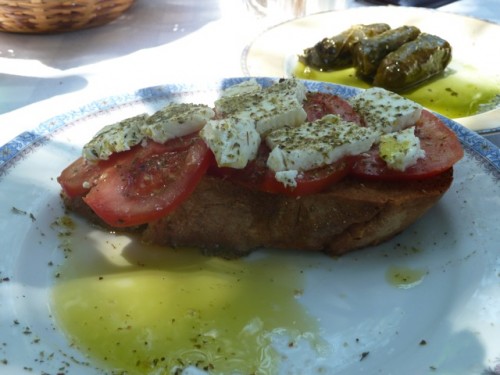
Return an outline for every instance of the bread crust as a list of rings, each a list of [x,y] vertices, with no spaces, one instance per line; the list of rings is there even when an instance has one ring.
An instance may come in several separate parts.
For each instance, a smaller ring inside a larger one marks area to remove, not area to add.
[[[393,237],[418,219],[441,198],[451,185],[453,178],[453,168],[441,174],[425,180],[392,182],[365,180],[348,177],[332,186],[324,193],[295,197],[250,190],[218,177],[205,176],[190,197],[172,213],[156,221],[140,227],[128,228],[126,232],[139,232],[145,242],[166,246],[179,247],[196,247],[202,249],[206,254],[228,258],[242,257],[257,248],[298,249],[309,251],[322,251],[334,257],[356,249],[378,244]],[[111,229],[103,223],[80,198],[72,199],[63,196],[66,207],[92,221]]]

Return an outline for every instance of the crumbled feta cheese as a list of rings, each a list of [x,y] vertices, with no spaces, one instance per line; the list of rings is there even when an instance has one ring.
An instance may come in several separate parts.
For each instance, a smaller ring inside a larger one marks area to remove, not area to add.
[[[83,148],[83,155],[85,159],[93,161],[99,160],[107,160],[111,154],[128,150],[142,141],[143,137],[140,128],[146,121],[148,117],[145,113],[140,115],[126,119],[117,123],[108,125],[102,128]]]
[[[311,122],[307,122],[300,126],[292,128],[286,127],[271,132],[265,139],[267,144],[271,149],[267,164],[269,168],[275,171],[297,170],[302,171],[314,169],[334,162],[348,155],[354,155],[368,151],[379,138],[379,134],[371,128],[362,127],[355,123],[344,121],[339,115],[326,115],[321,119]]]
[[[379,151],[380,156],[387,164],[390,168],[402,171],[416,163],[418,159],[425,157],[425,151],[420,148],[420,139],[414,134],[415,126],[404,130],[383,135],[380,140]]]
[[[296,170],[289,170],[285,171],[281,171],[275,172],[275,179],[279,182],[281,182],[284,186],[293,188],[297,186],[297,179],[299,172]]]
[[[388,133],[404,129],[415,124],[420,117],[422,109],[422,106],[393,92],[381,88],[375,87],[363,91],[355,97],[351,98],[350,102],[356,112],[362,116],[367,126],[372,128],[382,133]]]
[[[204,128],[200,131],[200,135],[205,141],[214,154],[219,167],[230,167],[240,169],[245,167],[249,161],[255,159],[261,140],[259,133],[255,129],[255,123],[249,119],[245,120],[231,117],[227,118],[208,121]]]
[[[200,130],[206,123],[209,119],[213,118],[215,114],[213,110],[205,105],[199,104],[177,103],[172,103],[156,112],[148,118],[147,122],[143,123],[140,128],[143,135],[148,138],[160,143],[164,143],[170,139],[183,136]]]

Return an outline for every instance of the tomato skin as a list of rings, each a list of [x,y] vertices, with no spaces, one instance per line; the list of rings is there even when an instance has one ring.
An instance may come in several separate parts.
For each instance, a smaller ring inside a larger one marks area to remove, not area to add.
[[[266,192],[291,196],[295,197],[319,193],[325,190],[331,185],[343,179],[349,172],[352,164],[350,158],[345,158],[329,165],[300,173],[296,179],[297,185],[298,186],[294,187],[285,186],[281,181],[276,180],[275,175],[272,171],[268,170],[261,189]]]
[[[389,168],[385,162],[380,158],[377,146],[368,152],[355,157],[354,165],[350,173],[357,177],[378,180],[396,181],[397,180],[413,180],[430,178],[442,173],[449,169],[463,157],[464,153],[463,149],[455,133],[444,124],[439,118],[428,111],[424,110],[421,117],[417,123],[415,133],[420,139],[421,147],[425,152],[425,158],[418,159],[416,163],[408,168],[404,171],[400,171]]]
[[[123,227],[139,225],[155,220],[172,211],[189,196],[214,160],[213,155],[203,140],[195,133],[190,135],[174,139],[163,144],[150,141],[145,147],[138,145],[128,151],[113,154],[109,160],[92,163],[79,158],[62,172],[58,179],[65,193],[71,198],[82,197],[85,202],[100,218],[113,227]]]
[[[73,198],[87,194],[91,187],[95,185],[100,176],[103,174],[106,169],[111,168],[116,161],[120,159],[116,153],[110,159],[97,162],[90,162],[81,157],[76,160],[63,170],[57,180],[61,186],[64,192],[68,197]]]
[[[321,118],[327,114],[336,114],[343,118],[346,121],[362,124],[361,116],[355,112],[351,105],[344,99],[336,95],[326,93],[314,92],[315,93],[309,92],[304,103],[304,109],[307,114],[307,121],[314,121]]]
[[[88,162],[82,157],[80,157],[63,170],[57,180],[61,186],[64,192],[68,197],[72,198],[84,195],[88,192],[89,188],[84,187],[85,182],[92,184],[96,176],[100,175],[100,169],[97,163],[95,165]]]

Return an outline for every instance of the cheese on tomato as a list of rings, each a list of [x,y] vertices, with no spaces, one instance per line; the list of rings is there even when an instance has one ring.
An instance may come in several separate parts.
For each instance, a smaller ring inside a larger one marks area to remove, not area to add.
[[[107,160],[111,154],[129,150],[132,147],[140,143],[145,139],[150,139],[159,143],[164,143],[171,139],[184,136],[200,130],[206,123],[209,119],[213,118],[215,114],[213,110],[208,106],[199,104],[177,103],[171,103],[150,116],[143,114],[108,125],[101,129],[83,148],[83,155],[85,159],[93,161],[102,160]]]
[[[425,157],[425,151],[420,148],[420,139],[415,134],[415,127],[411,127],[404,130],[383,135],[380,139],[379,150],[380,157],[384,160],[389,167],[396,170],[403,171],[410,166],[414,165],[418,159]]]
[[[381,133],[389,133],[402,130],[415,124],[420,117],[422,110],[422,106],[393,92],[380,88],[375,87],[363,91],[355,97],[351,98],[350,102],[356,112],[362,116],[366,126],[373,128]]]
[[[308,91],[303,83],[294,79],[284,80],[265,88],[259,85],[255,79],[250,79],[223,91],[221,97],[215,101],[215,111],[208,106],[199,104],[171,103],[150,116],[144,114],[104,127],[84,148],[84,157],[90,160],[107,160],[112,153],[128,150],[146,138],[160,143],[198,131],[213,153],[219,166],[241,169],[256,157],[260,142],[264,137],[271,150],[267,163],[269,168],[278,173],[275,177],[284,184],[292,186],[298,173],[331,164],[349,155],[355,155],[368,151],[374,143],[380,142],[381,156],[390,168],[404,170],[425,154],[420,147],[418,138],[410,131],[404,131],[418,120],[422,110],[421,106],[396,94],[381,88],[367,89],[350,100],[354,108],[363,118],[366,126],[345,121],[337,115],[329,115],[313,122],[305,122],[307,116],[302,104]]]
[[[200,131],[200,135],[205,141],[214,154],[219,167],[229,167],[239,169],[244,168],[250,160],[254,159],[257,153],[261,140],[260,134],[256,131],[254,122],[249,119],[239,119],[232,117],[208,121],[204,128]]]
[[[306,171],[333,163],[348,155],[355,155],[368,151],[379,138],[379,134],[371,128],[362,127],[354,123],[345,121],[339,115],[327,115],[322,118],[313,122],[307,122],[297,127],[285,127],[272,132],[264,139],[271,150],[267,163],[268,167],[276,172],[289,170]]]
[[[284,126],[297,126],[303,123],[307,117],[302,105],[306,92],[305,86],[301,82],[294,80],[287,80],[268,87],[256,90],[253,84],[243,85],[218,99],[215,103],[216,112],[222,119],[208,121],[205,127],[200,132],[201,137],[205,140],[215,156],[219,167],[230,167],[242,170],[256,156],[261,140],[261,136]]]
[[[130,150],[130,148],[138,144],[144,139],[140,129],[141,124],[145,122],[148,117],[145,113],[137,116],[123,120],[117,123],[108,125],[104,127],[93,137],[91,141],[84,145],[83,150],[83,155],[85,159],[93,161],[102,160],[107,160],[111,154],[124,151]]]
[[[184,136],[200,130],[215,114],[211,108],[205,105],[200,104],[182,103],[171,103],[153,114],[147,120],[140,125],[141,132],[144,137],[151,139],[159,143],[164,143],[171,139]]]
[[[237,84],[235,84],[224,89],[221,93],[221,98],[241,95],[253,92],[261,91],[262,87],[255,78],[245,80]]]
[[[253,91],[237,95],[223,96],[215,102],[215,108],[217,113],[224,117],[233,117],[245,120],[250,120],[255,123],[255,127],[259,134],[264,135],[270,131],[285,126],[297,126],[304,122],[306,118],[306,114],[302,104],[306,96],[307,91],[302,82],[293,79],[289,79],[275,84],[257,91]]]

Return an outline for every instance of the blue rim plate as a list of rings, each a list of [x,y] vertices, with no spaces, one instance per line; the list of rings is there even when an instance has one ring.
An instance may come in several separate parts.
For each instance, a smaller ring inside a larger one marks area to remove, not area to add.
[[[500,206],[500,150],[477,134],[450,120],[442,119],[457,134],[465,148],[465,157],[456,165],[453,185],[438,204],[411,228],[385,244],[334,259],[318,254],[306,254],[301,259],[309,264],[305,271],[307,283],[300,300],[320,323],[323,344],[319,352],[301,347],[285,348],[280,370],[295,373],[319,372],[345,374],[368,373],[441,373],[466,374],[500,370],[500,233],[498,229]],[[47,120],[31,131],[22,134],[0,148],[0,229],[2,233],[0,257],[0,369],[10,374],[30,372],[84,374],[105,372],[73,347],[53,316],[50,291],[56,280],[56,265],[63,260],[61,239],[51,223],[64,214],[56,178],[62,169],[79,156],[83,144],[103,125],[143,112],[152,112],[171,100],[211,104],[222,89],[249,78],[231,78],[201,85],[168,85],[146,88],[133,93],[102,99]],[[386,280],[386,272],[392,265],[426,270],[425,276],[419,284],[407,289],[397,288]],[[310,90],[330,92],[345,97],[353,96],[359,89],[318,82],[304,81]],[[269,84],[277,79],[262,77],[259,82]]]

